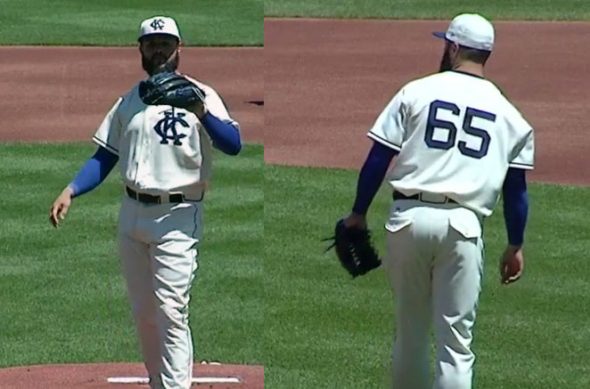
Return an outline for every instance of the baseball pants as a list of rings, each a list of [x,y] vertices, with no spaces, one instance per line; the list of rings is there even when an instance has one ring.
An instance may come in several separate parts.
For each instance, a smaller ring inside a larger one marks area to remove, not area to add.
[[[186,389],[191,387],[193,362],[193,347],[190,328],[188,322],[190,290],[197,267],[197,253],[196,246],[201,235],[202,217],[202,203],[160,204],[143,204],[125,196],[122,203],[119,220],[119,248],[123,273],[127,283],[128,294],[134,317],[146,368],[150,377],[150,386],[154,389]]]
[[[393,348],[392,384],[395,389],[420,389],[432,387],[436,389],[467,389],[472,387],[472,372],[475,356],[471,350],[472,334],[481,285],[483,266],[483,246],[481,221],[474,212],[455,204],[433,204],[412,200],[396,200],[393,205],[386,227],[388,231],[388,258],[383,262],[393,289],[396,307],[396,330]],[[436,350],[434,384],[430,377],[430,331],[433,327]]]

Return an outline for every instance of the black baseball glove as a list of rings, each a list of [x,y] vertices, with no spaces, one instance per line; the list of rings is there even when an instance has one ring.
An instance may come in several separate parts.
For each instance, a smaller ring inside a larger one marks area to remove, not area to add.
[[[370,232],[368,229],[361,229],[354,227],[349,228],[344,225],[343,218],[336,223],[334,236],[325,240],[334,242],[325,250],[327,251],[334,248],[341,264],[354,278],[360,275],[364,275],[371,270],[380,266],[381,261],[376,250],[371,243]]]
[[[193,105],[198,102],[204,102],[205,98],[205,92],[182,75],[174,72],[165,72],[155,74],[148,79],[139,83],[139,95],[143,102],[148,105],[168,105],[185,109]]]

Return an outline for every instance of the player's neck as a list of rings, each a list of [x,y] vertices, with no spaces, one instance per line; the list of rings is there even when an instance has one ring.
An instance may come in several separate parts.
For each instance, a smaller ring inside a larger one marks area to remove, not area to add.
[[[484,67],[480,64],[475,63],[471,62],[462,62],[453,68],[453,70],[457,71],[471,74],[484,78]]]

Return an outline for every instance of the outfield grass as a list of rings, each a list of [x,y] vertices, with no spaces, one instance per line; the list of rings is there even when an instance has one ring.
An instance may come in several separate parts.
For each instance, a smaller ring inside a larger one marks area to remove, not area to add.
[[[331,235],[334,222],[349,211],[353,200],[356,176],[354,171],[265,166],[265,295],[266,313],[265,346],[267,386],[273,388],[382,388],[387,373],[393,324],[393,299],[384,274],[380,269],[352,282],[332,254],[322,254],[326,245],[320,239]],[[590,388],[588,307],[590,302],[590,264],[587,259],[587,244],[590,238],[587,226],[586,210],[590,197],[589,189],[535,184],[530,186],[531,207],[525,252],[527,265],[523,279],[508,287],[499,285],[497,262],[506,242],[501,207],[485,224],[486,255],[485,274],[474,347],[477,357],[475,388]],[[372,206],[369,218],[380,251],[384,253],[384,223],[390,202],[387,188],[383,188]]]
[[[590,2],[583,0],[502,0],[489,1],[451,0],[366,0],[362,1],[352,0],[265,0],[264,16],[281,17],[360,18],[426,19],[448,19],[461,12],[477,12],[493,19],[532,20],[590,20]]]
[[[100,0],[94,1],[72,0],[0,0],[0,45],[36,45],[40,44],[53,45],[136,45],[140,21],[146,18],[157,15],[173,16],[177,21],[186,45],[237,46],[259,46],[263,44],[263,0],[177,0],[166,2],[155,0]]]
[[[94,147],[88,144],[32,145],[2,144],[0,148],[3,163],[0,167],[0,197],[2,201],[2,227],[0,231],[0,366],[53,363],[78,363],[104,361],[141,361],[116,251],[116,220],[122,192],[120,180],[116,171],[96,190],[75,200],[64,225],[55,231],[48,222],[48,210],[54,199],[92,152]],[[196,281],[192,290],[191,319],[197,359],[250,364],[262,363],[262,340],[260,336],[264,323],[264,297],[262,287],[263,192],[262,187],[263,150],[261,146],[246,146],[239,157],[216,155],[213,188],[206,198],[204,242],[201,247]]]

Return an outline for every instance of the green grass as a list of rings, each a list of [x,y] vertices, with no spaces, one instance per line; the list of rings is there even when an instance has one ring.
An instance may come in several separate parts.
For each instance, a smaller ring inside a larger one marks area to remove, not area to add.
[[[274,297],[265,300],[266,316],[265,328],[266,384],[273,388],[382,388],[388,371],[393,321],[393,299],[384,273],[379,270],[352,281],[338,263],[333,253],[323,254],[326,243],[319,240],[332,234],[334,222],[348,212],[353,200],[356,176],[354,171],[265,166],[265,295]],[[500,205],[485,226],[486,253],[485,277],[476,327],[474,348],[477,356],[475,387],[479,389],[548,388],[590,388],[590,351],[587,346],[590,342],[588,297],[590,293],[590,264],[587,259],[587,248],[590,237],[587,226],[587,205],[590,201],[590,189],[536,184],[530,186],[531,209],[525,253],[527,265],[523,279],[508,287],[499,285],[497,263],[506,241]],[[383,187],[369,212],[369,223],[375,232],[376,243],[381,252],[385,251],[383,226],[390,202],[388,190]]]
[[[2,201],[2,223],[0,237],[0,366],[54,363],[78,363],[102,361],[141,361],[116,249],[116,223],[122,190],[117,170],[96,190],[75,200],[63,226],[56,230],[51,227],[47,218],[49,208],[54,199],[92,152],[94,147],[87,144],[38,145],[4,144],[0,146],[3,162],[0,168],[0,197]],[[261,146],[246,146],[239,157],[216,156],[212,191],[208,194],[205,205],[204,241],[201,247],[196,281],[192,289],[191,319],[197,359],[239,363],[262,363],[262,338],[251,335],[261,333],[264,322],[262,279],[263,200],[262,181],[263,150]]]
[[[502,0],[491,1],[449,0],[367,0],[363,1],[351,0],[265,0],[265,16],[280,17],[358,18],[426,19],[448,19],[461,12],[477,12],[493,19],[530,20],[590,20],[590,2],[583,0]]]
[[[186,45],[213,46],[258,46],[263,44],[263,0],[177,0],[166,2],[154,0],[98,0],[94,1],[74,0],[0,0],[0,45],[7,45],[127,45],[136,45],[139,25],[143,19],[157,15],[173,16],[177,21]]]
[[[354,197],[355,171],[268,166],[262,168],[262,146],[247,146],[239,158],[216,155],[213,189],[206,201],[205,234],[191,307],[191,322],[197,347],[197,359],[266,364],[266,384],[272,388],[379,388],[386,381],[393,324],[393,299],[383,272],[378,270],[351,282],[332,254],[323,254],[326,243],[319,240],[332,234],[333,222],[346,213]],[[0,235],[0,366],[51,363],[113,361],[141,361],[115,249],[115,230],[121,190],[119,178],[114,173],[96,190],[76,200],[62,228],[53,231],[46,219],[49,205],[94,148],[87,144],[30,145],[0,144],[3,161],[0,171],[3,220]],[[585,214],[590,195],[588,188],[531,184],[531,210],[526,249],[527,266],[524,278],[511,287],[499,286],[496,262],[506,240],[500,206],[486,224],[486,267],[474,347],[477,354],[476,388],[581,388],[589,386],[590,332],[587,328],[590,266],[586,257],[589,236]],[[390,200],[385,187],[374,201],[369,217],[379,249],[384,252],[383,224]]]

